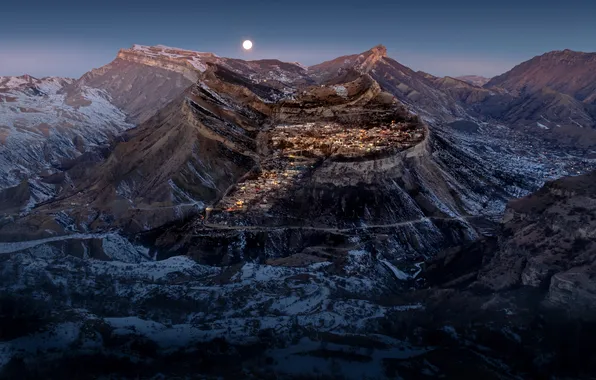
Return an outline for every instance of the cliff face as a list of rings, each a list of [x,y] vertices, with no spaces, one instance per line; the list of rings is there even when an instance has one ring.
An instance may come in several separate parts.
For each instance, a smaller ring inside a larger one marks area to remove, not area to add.
[[[481,282],[494,289],[523,285],[548,289],[547,301],[560,306],[582,309],[594,302],[596,296],[591,280],[594,275],[596,256],[596,192],[593,187],[596,182],[596,173],[591,173],[583,176],[564,178],[547,184],[537,192],[527,197],[511,202],[503,220],[503,248],[491,261],[480,277]]]
[[[200,69],[204,69],[207,62],[216,60],[215,55],[198,53],[188,56],[161,50],[135,46],[131,49],[120,50],[115,60],[106,66],[90,71],[64,90],[68,99],[75,98],[81,87],[87,86],[104,90],[110,95],[112,103],[124,111],[130,122],[137,124],[147,120],[168,103],[181,95],[184,90],[192,85],[199,77]]]
[[[212,53],[204,53],[185,50],[160,46],[147,46],[135,45],[129,49],[122,49],[118,52],[117,59],[133,62],[152,67],[156,67],[179,73],[194,83],[198,78],[200,72],[204,72],[207,68],[207,63],[215,63],[221,61],[219,57]]]
[[[437,284],[462,287],[471,286],[475,288],[501,292],[528,287],[537,289],[545,305],[568,311],[577,317],[595,318],[596,289],[593,284],[596,272],[596,172],[580,176],[564,178],[549,182],[533,194],[510,202],[507,208],[498,235],[490,241],[478,243],[446,252],[429,264],[429,277]]]

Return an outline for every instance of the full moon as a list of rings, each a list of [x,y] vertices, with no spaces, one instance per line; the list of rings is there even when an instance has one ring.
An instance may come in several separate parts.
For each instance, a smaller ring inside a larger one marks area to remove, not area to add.
[[[248,40],[245,40],[242,45],[245,50],[249,50],[251,49],[253,45],[252,41]]]

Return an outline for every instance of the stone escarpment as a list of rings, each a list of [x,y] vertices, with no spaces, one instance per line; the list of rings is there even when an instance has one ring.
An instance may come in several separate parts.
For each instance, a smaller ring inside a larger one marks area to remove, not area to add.
[[[180,49],[157,46],[151,47],[136,45],[129,49],[122,49],[118,52],[117,59],[138,63],[148,66],[161,68],[182,74],[193,83],[199,78],[199,72],[206,71],[206,63],[213,63],[218,61],[219,57],[212,53],[203,53]]]
[[[125,112],[128,120],[136,124],[146,121],[158,111],[180,95],[198,79],[197,71],[189,67],[182,62],[172,62],[150,57],[137,53],[121,51],[116,59],[109,64],[84,75],[70,86],[63,89],[68,99],[75,99],[80,88],[87,86],[101,89],[107,92],[111,98],[111,102]]]

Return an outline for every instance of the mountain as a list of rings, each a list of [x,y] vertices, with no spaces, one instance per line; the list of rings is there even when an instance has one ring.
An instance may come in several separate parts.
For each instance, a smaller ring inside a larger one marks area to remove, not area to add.
[[[477,87],[459,79],[416,72],[388,57],[383,46],[309,67],[273,60],[246,61],[162,46],[122,49],[114,61],[75,80],[59,80],[53,96],[78,112],[94,105],[86,94],[97,92],[125,126],[119,133],[85,145],[75,155],[60,154],[51,170],[33,169],[0,191],[0,378],[66,377],[73,371],[93,377],[182,377],[267,378],[271,372],[290,379],[313,375],[348,378],[439,377],[539,378],[590,375],[592,338],[578,344],[571,340],[590,333],[592,293],[591,175],[558,179],[595,170],[596,163],[588,128],[554,123],[579,114],[581,100],[548,88],[520,94],[499,86]],[[22,102],[53,80],[25,77],[2,80]],[[577,144],[561,144],[560,133],[588,132]],[[98,116],[85,141],[103,133],[104,116]],[[543,115],[549,122],[542,127],[535,121]]]
[[[520,92],[499,82],[504,76],[496,77],[483,89],[451,77],[438,78],[425,73],[415,72],[387,56],[385,47],[380,45],[360,54],[343,57],[306,68],[298,64],[271,60],[248,61],[219,57],[211,53],[202,53],[162,46],[151,47],[135,45],[131,48],[121,50],[114,61],[102,68],[94,69],[77,80],[51,79],[45,96],[34,96],[22,90],[34,88],[38,80],[30,77],[2,80],[11,86],[3,85],[4,115],[2,141],[8,140],[11,148],[1,154],[5,175],[0,187],[16,186],[24,178],[37,178],[41,175],[60,175],[62,166],[84,153],[98,155],[90,152],[107,143],[122,131],[147,120],[166,105],[181,96],[199,77],[209,64],[216,64],[250,80],[278,90],[278,96],[272,102],[294,96],[300,89],[317,83],[322,84],[353,73],[368,74],[386,91],[426,120],[435,123],[445,123],[470,117],[484,122],[510,125],[543,135],[550,140],[569,146],[578,142],[587,149],[596,142],[596,136],[578,127],[591,126],[594,120],[589,105],[572,96],[544,86],[540,91]],[[528,63],[515,68],[510,74],[513,78]],[[30,112],[24,113],[11,105],[17,103]],[[46,198],[57,190],[48,188]],[[92,131],[89,124],[82,125],[90,117]],[[557,76],[553,80],[567,81]],[[541,81],[532,88],[541,86]],[[589,58],[584,58],[589,66]]]
[[[250,79],[261,81],[269,81],[270,86],[283,90],[290,90],[287,83],[302,82],[309,83],[313,82],[305,75],[305,69],[297,64],[286,63],[276,60],[245,61],[236,59],[222,58],[212,53],[203,53],[162,46],[150,46],[135,45],[131,48],[120,50],[115,60],[109,64],[84,75],[65,91],[69,93],[81,86],[88,86],[104,90],[110,95],[114,104],[125,112],[132,123],[140,123],[147,120],[168,103],[176,98],[197,81],[201,72],[205,71],[209,63],[215,63]]]
[[[116,227],[132,235],[165,228],[169,224],[192,219],[182,234],[192,236],[205,227],[199,221],[208,207],[216,209],[208,216],[214,231],[226,232],[230,241],[249,240],[254,226],[287,226],[288,237],[298,228],[314,228],[315,235],[324,236],[335,230],[366,228],[372,225],[403,231],[398,239],[389,239],[383,246],[418,254],[433,249],[431,244],[416,242],[420,233],[437,246],[452,244],[475,234],[474,227],[466,219],[499,212],[510,197],[540,184],[540,174],[506,161],[507,154],[475,151],[478,140],[503,145],[490,131],[475,125],[475,134],[454,135],[452,127],[430,129],[414,116],[369,73],[343,68],[336,77],[327,76],[323,85],[304,86],[302,69],[292,64],[287,68],[296,70],[295,81],[285,81],[284,88],[269,80],[241,75],[239,66],[223,60],[221,64],[207,62],[196,83],[152,117],[127,133],[105,153],[107,158],[97,163],[74,161],[65,171],[65,177],[52,179],[62,190],[57,197],[36,208],[36,212],[2,227],[1,234],[8,240],[46,238],[71,231],[101,231]],[[269,189],[266,199],[243,196],[230,203],[247,183],[257,186],[264,176],[286,175],[292,166],[306,168],[297,181],[287,179],[287,186]],[[307,133],[312,141],[290,157],[278,156],[283,150],[274,150],[273,141],[282,137],[295,145],[289,133]],[[182,243],[176,236],[176,251],[202,251],[205,238]],[[372,132],[369,143],[346,148],[363,135],[347,135],[341,130],[354,131],[359,127]],[[312,237],[295,237],[295,242],[307,249]],[[399,140],[401,148],[384,147],[383,139]],[[242,202],[242,212],[228,212],[235,202]],[[167,243],[158,243],[164,254],[175,249]],[[171,232],[165,231],[159,242],[171,241]],[[277,239],[276,234],[260,234],[259,239]],[[327,132],[317,139],[318,130]],[[236,226],[230,231],[221,225]],[[280,251],[266,254],[279,257]]]
[[[457,101],[468,106],[488,101],[487,100],[491,97],[499,93],[498,92],[485,89],[475,86],[463,80],[447,76],[439,78],[426,74],[425,76],[434,86],[450,96]]]
[[[63,161],[75,158],[90,149],[106,143],[127,129],[133,126],[126,121],[125,114],[111,103],[109,94],[100,89],[82,86],[69,98],[62,91],[73,83],[73,79],[59,78],[45,78],[39,79],[28,76],[21,77],[0,77],[0,169],[3,174],[0,179],[0,188],[12,186],[27,178],[35,178],[43,172],[51,175]]]
[[[596,75],[593,68],[596,64],[596,53],[587,53],[565,50],[561,51],[553,51],[533,58],[516,66],[508,72],[492,78],[484,87],[501,87],[513,93],[532,93],[547,88],[560,93],[568,95],[588,105],[593,104],[596,100]]]
[[[161,46],[151,47],[137,45],[120,51],[113,62],[74,81],[66,81],[56,92],[66,104],[80,102],[84,90],[92,88],[104,94],[114,106],[122,107],[121,117],[139,125],[109,144],[107,138],[89,149],[85,148],[29,182],[29,191],[9,190],[5,196],[15,202],[7,211],[12,215],[18,210],[25,213],[44,200],[37,213],[2,229],[7,236],[21,236],[23,222],[32,236],[63,233],[72,228],[85,230],[119,226],[130,234],[155,229],[197,213],[221,201],[238,186],[239,179],[264,171],[263,164],[271,165],[271,141],[279,132],[267,132],[279,124],[304,125],[328,122],[352,128],[357,124],[372,126],[409,119],[403,105],[423,115],[418,119],[428,130],[428,135],[418,148],[417,159],[392,159],[383,164],[384,156],[372,159],[373,169],[361,170],[369,164],[335,161],[331,150],[320,157],[309,155],[318,168],[307,176],[313,187],[303,185],[299,193],[285,191],[269,200],[267,208],[277,209],[274,220],[280,224],[286,215],[299,214],[304,220],[339,227],[362,224],[391,225],[407,221],[394,212],[370,212],[397,199],[402,202],[409,197],[416,207],[404,214],[440,218],[483,214],[482,208],[501,209],[509,197],[537,187],[544,176],[567,172],[563,165],[583,166],[575,156],[546,161],[536,147],[556,145],[556,138],[540,140],[522,133],[516,146],[507,143],[507,154],[502,150],[504,133],[500,127],[492,130],[489,123],[446,123],[461,114],[469,118],[488,114],[487,105],[494,104],[502,118],[507,109],[531,110],[533,106],[511,107],[518,99],[500,89],[483,89],[451,77],[440,78],[411,70],[386,56],[386,50],[381,44],[361,54],[343,57],[307,68],[274,60],[245,61]],[[555,98],[551,107],[554,112],[572,112],[570,104]],[[508,156],[516,157],[521,154],[534,164],[513,164],[506,162]],[[259,213],[241,223],[264,223],[270,213]],[[478,151],[474,141],[495,141],[491,150]],[[54,216],[76,206],[67,219]],[[341,179],[352,177],[365,179],[362,183]],[[483,190],[473,183],[480,181],[486,185]],[[461,168],[452,168],[452,162],[460,162]],[[29,83],[34,79],[24,77],[20,82]],[[374,164],[384,167],[377,174]],[[397,203],[386,211],[400,209]],[[321,215],[321,207],[331,209]],[[513,114],[508,119],[524,117]],[[333,144],[347,144],[340,139]],[[589,147],[589,139],[581,139]]]
[[[596,124],[594,120],[596,116],[596,75],[594,71],[596,64],[596,53],[585,53],[566,50],[550,52],[533,58],[515,67],[508,72],[493,78],[485,84],[484,88],[501,88],[513,95],[520,98],[537,97],[542,100],[544,94],[551,97],[555,96],[559,98],[558,102],[566,102],[572,110],[571,114],[554,115],[553,123],[564,124],[574,124],[580,127],[593,128]],[[545,112],[549,107],[540,107],[539,112]],[[532,118],[537,119],[538,114]]]
[[[361,73],[367,73],[371,71],[377,63],[387,57],[387,50],[385,46],[381,45],[378,45],[363,53],[339,57],[333,60],[328,61],[309,67],[308,70],[311,77],[316,78],[318,82],[324,82],[329,79],[339,75],[344,70],[349,69],[353,69]]]
[[[41,193],[36,192],[29,205],[33,205],[56,194],[60,189],[51,184],[47,184],[43,178],[53,178],[64,175],[64,169],[70,168],[73,160],[80,157],[84,160],[99,158],[101,149],[124,131],[147,120],[159,110],[182,95],[186,89],[193,85],[210,63],[217,63],[231,71],[258,82],[267,82],[269,87],[276,89],[277,99],[293,94],[297,85],[308,85],[314,82],[300,65],[273,60],[247,61],[218,57],[211,53],[201,53],[162,46],[152,47],[135,45],[129,49],[122,49],[114,61],[103,67],[90,71],[77,80],[61,78],[0,77],[0,168],[4,174],[0,180],[0,189],[16,185],[25,179],[32,179],[32,189],[42,189]]]
[[[482,87],[483,86],[488,82],[489,82],[491,78],[487,78],[482,76],[474,75],[467,75],[463,76],[459,76],[455,78],[458,79],[478,87]]]
[[[310,67],[307,72],[318,81],[322,83],[331,76],[338,75],[344,70],[351,68],[361,73],[369,73],[381,86],[384,90],[392,94],[404,104],[423,115],[428,119],[451,120],[464,114],[463,110],[451,97],[432,86],[424,76],[388,57],[386,49],[382,44],[360,54],[345,56]]]

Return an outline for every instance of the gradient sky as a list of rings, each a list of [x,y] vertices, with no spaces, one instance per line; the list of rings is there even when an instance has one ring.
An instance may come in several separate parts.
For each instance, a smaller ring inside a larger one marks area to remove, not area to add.
[[[20,0],[4,2],[0,9],[0,75],[20,75],[26,73],[39,77],[53,75],[77,77],[89,70],[110,62],[120,48],[129,47],[135,43],[149,45],[159,44],[247,59],[276,58],[310,65],[342,55],[362,52],[380,43],[388,47],[388,55],[415,70],[423,70],[436,75],[453,75],[476,74],[490,76],[502,73],[524,60],[551,50],[569,49],[596,52],[596,0],[397,0],[287,1],[257,0],[253,1],[221,0],[202,1],[192,0],[107,0],[90,2],[78,0]],[[242,40],[248,38],[255,42],[253,51],[246,53],[240,47]]]

